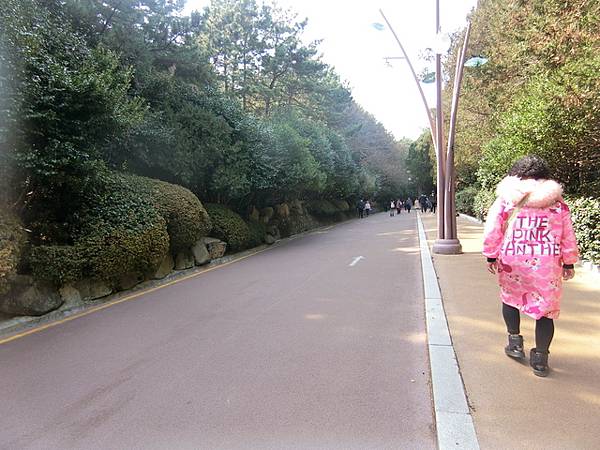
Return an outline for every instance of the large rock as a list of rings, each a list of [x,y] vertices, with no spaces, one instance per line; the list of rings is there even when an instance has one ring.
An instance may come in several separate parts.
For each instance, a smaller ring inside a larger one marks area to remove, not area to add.
[[[270,221],[274,214],[274,209],[271,207],[264,207],[260,212],[261,221],[266,224]]]
[[[121,275],[117,281],[117,290],[126,290],[130,289],[134,287],[142,281],[140,276],[134,272],[130,272]]]
[[[219,239],[208,237],[202,239],[205,244],[211,258],[212,259],[216,259],[221,257],[225,254],[227,246],[225,242],[219,240]]]
[[[174,268],[175,264],[172,256],[169,252],[163,259],[153,276],[154,279],[161,279],[166,277]]]
[[[182,251],[177,253],[175,261],[175,270],[182,270],[192,268],[194,265],[194,256],[191,251]]]
[[[0,312],[12,315],[16,315],[37,316],[45,314],[60,307],[64,303],[55,287],[49,283],[36,281],[31,276],[17,275],[12,279],[10,289],[4,296],[0,297]]]
[[[193,255],[195,264],[198,265],[203,265],[211,261],[211,257],[209,253],[203,240],[199,240],[192,248],[191,251]]]
[[[81,294],[77,288],[71,284],[66,284],[59,289],[59,293],[66,307],[71,307],[76,306],[82,304],[82,299]]]
[[[109,295],[114,291],[107,282],[102,280],[88,279],[84,279],[76,282],[74,286],[79,292],[81,296],[81,301],[89,301],[104,297]]]
[[[249,220],[253,222],[259,222],[260,218],[260,214],[258,210],[254,207],[253,207],[251,212],[249,215]]]
[[[290,216],[290,209],[288,205],[285,203],[283,203],[276,206],[276,213],[278,217],[284,219]]]
[[[268,226],[266,231],[267,235],[271,235],[275,240],[277,240],[281,238],[281,235],[279,229],[276,225],[271,225],[269,226]]]
[[[303,214],[304,212],[303,206],[301,201],[296,199],[297,200],[292,200],[290,203],[290,209],[296,213],[297,214]]]
[[[271,245],[275,243],[276,241],[275,237],[270,234],[267,234],[265,237],[265,242],[267,245]]]

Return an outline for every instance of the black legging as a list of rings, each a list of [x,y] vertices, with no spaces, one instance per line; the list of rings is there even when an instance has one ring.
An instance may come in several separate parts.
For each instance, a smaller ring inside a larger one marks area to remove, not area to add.
[[[554,335],[554,325],[553,320],[546,317],[542,317],[536,321],[535,335],[536,345],[536,349],[542,351],[548,351]],[[520,313],[518,309],[509,305],[502,303],[502,312],[507,328],[508,333],[513,334],[520,334]]]

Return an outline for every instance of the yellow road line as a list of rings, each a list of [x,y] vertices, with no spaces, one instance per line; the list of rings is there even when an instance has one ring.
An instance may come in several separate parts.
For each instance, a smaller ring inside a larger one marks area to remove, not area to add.
[[[59,320],[48,323],[8,337],[0,340],[0,345],[10,342],[15,340],[59,325],[70,321],[93,313],[124,302],[129,301],[180,282],[202,275],[213,270],[222,268],[265,251],[272,247],[268,247],[250,254],[242,256],[231,261],[212,267],[208,268],[155,287],[129,295],[125,297],[94,307]]]

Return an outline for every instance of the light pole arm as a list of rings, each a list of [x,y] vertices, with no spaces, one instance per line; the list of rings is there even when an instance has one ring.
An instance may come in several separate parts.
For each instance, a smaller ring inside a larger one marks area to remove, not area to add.
[[[388,27],[392,33],[404,56],[407,62],[414,79],[416,83],[424,105],[425,107],[430,126],[430,130],[432,138],[433,143],[436,148],[436,155],[443,150],[441,149],[437,149],[437,142],[434,133],[435,125],[431,111],[427,103],[426,98],[422,89],[418,78],[409,57],[401,43],[396,33],[386,17],[381,8],[379,11],[382,16]]]
[[[454,196],[454,145],[455,139],[458,104],[465,60],[470,33],[471,23],[468,23],[462,48],[457,57],[456,67],[450,115],[450,125],[448,139],[446,159],[445,200],[444,210],[445,214],[445,230],[447,239],[456,239],[457,235]]]

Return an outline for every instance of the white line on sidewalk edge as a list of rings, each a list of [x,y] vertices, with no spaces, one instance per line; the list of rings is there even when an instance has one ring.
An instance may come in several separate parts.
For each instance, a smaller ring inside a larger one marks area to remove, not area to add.
[[[439,450],[456,449],[478,450],[479,446],[471,414],[469,410],[463,385],[449,331],[441,295],[437,279],[420,214],[418,214],[418,226],[424,287],[427,333],[429,355],[438,444]]]

